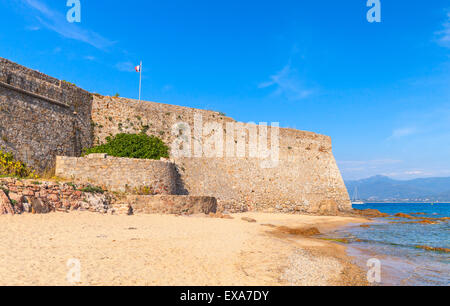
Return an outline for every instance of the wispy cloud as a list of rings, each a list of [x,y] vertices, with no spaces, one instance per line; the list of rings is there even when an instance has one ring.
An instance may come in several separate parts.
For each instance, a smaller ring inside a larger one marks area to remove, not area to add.
[[[300,78],[296,69],[292,69],[291,64],[287,64],[282,70],[275,74],[271,76],[269,81],[259,84],[258,88],[267,88],[274,87],[275,89],[273,94],[278,96],[282,96],[291,101],[296,101],[304,99],[308,97],[314,93],[314,90],[306,88],[303,81]]]
[[[410,140],[414,139],[417,143],[428,143],[432,139],[436,140],[441,138],[444,139],[450,137],[450,103],[445,103],[435,108],[427,110],[407,110],[397,119],[404,123],[402,127],[393,130],[392,134],[386,140],[397,140],[403,138]]]
[[[377,160],[357,161],[342,161],[338,163],[344,179],[349,180],[356,180],[371,177],[377,175],[382,175],[397,179],[410,179],[424,177],[432,177],[447,176],[450,174],[450,170],[433,168],[427,169],[419,167],[411,167],[406,160],[404,161],[392,159],[381,159]]]
[[[410,171],[405,171],[404,174],[407,175],[426,175],[427,173],[421,170],[412,170]]]
[[[131,72],[135,71],[135,65],[133,63],[129,62],[120,62],[115,65],[118,70],[124,72]]]
[[[416,128],[412,127],[407,127],[403,128],[395,129],[392,133],[392,135],[387,139],[389,140],[396,139],[412,135],[416,134],[418,131]]]
[[[113,45],[115,43],[92,31],[83,28],[79,25],[74,23],[70,23],[66,20],[66,16],[62,13],[49,8],[45,3],[39,0],[20,0],[23,4],[34,10],[39,14],[36,17],[41,26],[55,32],[64,37],[86,43],[98,49],[105,49]],[[38,30],[38,26],[33,28]]]
[[[446,15],[446,19],[444,23],[443,24],[443,29],[437,32],[436,33],[437,39],[439,44],[445,47],[450,48],[450,10]]]
[[[342,172],[343,176],[347,179],[357,179],[371,176],[379,174],[384,174],[390,169],[395,168],[399,166],[404,163],[402,160],[390,159],[375,159],[371,160],[360,160],[342,161],[338,161],[339,168]]]
[[[29,31],[37,31],[41,29],[39,26],[27,26],[25,29]]]

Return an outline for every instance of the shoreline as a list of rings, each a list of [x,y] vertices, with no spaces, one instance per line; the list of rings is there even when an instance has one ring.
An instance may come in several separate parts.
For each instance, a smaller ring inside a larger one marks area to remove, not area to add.
[[[445,286],[449,284],[448,272],[449,268],[446,256],[449,251],[445,236],[449,218],[447,210],[436,205],[432,207],[417,205],[408,207],[409,204],[397,207],[395,202],[389,206],[383,207],[382,211],[389,216],[377,219],[367,227],[350,226],[340,228],[328,238],[349,240],[348,255],[354,257],[358,266],[365,270],[367,261],[375,259],[380,262],[380,280],[377,286],[425,286],[434,285]],[[377,205],[367,206],[365,210],[378,209]]]
[[[197,214],[191,217],[163,215],[111,216],[85,212],[74,212],[40,215],[0,216],[0,256],[5,259],[0,263],[0,285],[72,285],[65,280],[68,272],[67,259],[79,259],[81,264],[81,285],[156,285],[239,286],[332,285],[366,285],[365,272],[353,263],[353,259],[346,252],[347,247],[312,236],[286,232],[286,228],[298,230],[316,227],[322,234],[352,223],[365,223],[370,221],[360,217],[333,217],[260,213],[232,214],[233,219],[219,219]],[[246,221],[241,218],[247,218],[254,223]]]

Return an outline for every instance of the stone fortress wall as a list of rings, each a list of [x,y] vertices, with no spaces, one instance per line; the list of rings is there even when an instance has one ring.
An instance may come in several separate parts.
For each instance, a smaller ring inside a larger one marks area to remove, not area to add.
[[[239,123],[223,114],[216,112],[150,102],[140,102],[129,99],[105,97],[87,92],[71,84],[53,78],[0,58],[0,147],[4,147],[18,158],[42,172],[55,166],[56,156],[66,156],[59,159],[57,173],[76,180],[91,180],[121,190],[125,185],[131,188],[153,184],[159,180],[171,191],[166,194],[215,197],[222,209],[229,211],[259,210],[265,211],[326,213],[351,209],[349,197],[332,152],[331,138],[314,133],[275,127],[268,127]],[[151,161],[148,165],[165,165],[160,167],[141,165],[147,161],[107,158],[102,160],[70,158],[80,156],[82,149],[105,142],[106,137],[122,132],[129,133],[145,132],[150,135],[156,135],[172,147],[171,162]],[[277,162],[260,157],[261,149],[267,146]],[[184,155],[178,154],[182,146]],[[184,143],[178,144],[179,139],[184,139]],[[202,148],[197,145],[207,143]],[[279,146],[279,151],[271,149]]]
[[[56,155],[78,156],[83,148],[92,146],[92,135],[91,116],[92,98],[91,94],[69,83],[56,79],[14,63],[0,57],[0,146],[11,152],[18,158],[41,172],[53,169]]]
[[[217,112],[150,102],[140,102],[131,99],[104,97],[96,95],[93,101],[94,143],[103,143],[107,137],[119,133],[133,133],[144,131],[148,134],[158,136],[169,145],[174,143],[182,132],[177,130],[182,121],[189,131],[182,131],[192,140],[188,144],[189,157],[183,156],[178,157],[171,153],[172,159],[176,164],[184,188],[189,195],[215,196],[220,205],[230,211],[254,210],[263,211],[298,212],[331,212],[351,209],[350,199],[332,152],[331,137],[292,129],[267,127],[267,148],[271,148],[273,131],[279,134],[279,163],[271,167],[262,167],[263,159],[250,157],[251,145],[252,126],[248,130],[227,130],[227,123],[235,123],[239,125],[236,121]],[[203,143],[216,132],[207,127],[209,123],[219,124],[223,129],[223,157],[206,157],[204,151],[201,156],[196,153],[195,143],[201,134]],[[236,156],[238,143],[245,143],[245,156]],[[195,117],[201,115],[202,124],[196,124]],[[234,149],[227,150],[228,143],[232,145]],[[227,143],[228,136],[233,140]],[[254,126],[259,133],[259,127]],[[230,150],[235,153],[229,155]]]

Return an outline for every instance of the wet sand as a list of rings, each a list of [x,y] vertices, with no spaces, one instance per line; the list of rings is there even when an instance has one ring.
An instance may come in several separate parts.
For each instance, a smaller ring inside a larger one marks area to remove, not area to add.
[[[40,215],[0,216],[0,285],[72,285],[66,278],[72,266],[67,265],[69,259],[77,259],[81,264],[79,285],[198,285],[202,286],[225,285],[366,285],[365,273],[351,263],[344,246],[314,238],[279,231],[279,225],[297,230],[315,226],[323,233],[347,224],[367,222],[364,218],[342,217],[328,217],[254,213],[234,214],[232,219],[220,219],[201,216],[188,217],[160,215],[114,216],[83,212],[41,214]],[[242,217],[254,218],[257,222],[253,223],[242,221]]]

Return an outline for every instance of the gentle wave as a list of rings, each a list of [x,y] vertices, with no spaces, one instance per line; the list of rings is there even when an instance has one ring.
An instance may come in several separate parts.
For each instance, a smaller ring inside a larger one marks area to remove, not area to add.
[[[357,226],[345,228],[328,235],[329,238],[345,238],[350,242],[348,250],[351,256],[356,256],[361,267],[366,269],[366,261],[372,256],[379,256],[386,272],[382,284],[387,285],[439,285],[448,286],[450,282],[450,257],[449,253],[417,248],[421,246],[428,246],[432,248],[450,248],[450,228],[448,220],[433,224],[402,224],[403,218],[395,222],[382,218],[371,224],[368,229]],[[377,209],[382,212],[392,215],[397,213],[414,214],[420,213],[437,218],[450,217],[450,204],[440,204],[436,205],[426,204],[404,204],[382,203],[380,204],[372,204],[358,205],[355,209]]]

